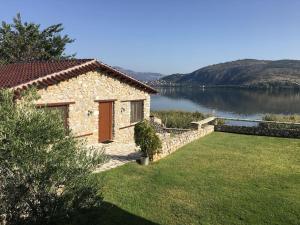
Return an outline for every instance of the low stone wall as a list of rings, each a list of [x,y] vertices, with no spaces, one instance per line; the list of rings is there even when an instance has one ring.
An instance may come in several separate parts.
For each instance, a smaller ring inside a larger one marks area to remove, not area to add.
[[[162,142],[162,148],[159,154],[155,155],[154,157],[154,161],[156,161],[172,153],[181,147],[199,138],[207,135],[213,132],[215,127],[211,125],[207,125],[202,128],[198,128],[194,130],[189,130],[184,132],[176,133],[178,134],[170,133],[158,133],[159,136]]]
[[[260,125],[256,127],[239,126],[221,125],[216,125],[215,127],[215,131],[233,133],[243,134],[252,135],[271,136],[276,137],[295,138],[300,138],[300,129],[276,129],[269,127],[271,126]]]
[[[172,134],[175,135],[182,134],[188,132],[188,131],[192,131],[192,129],[188,129],[174,128],[164,128],[164,132],[170,133],[172,136]]]

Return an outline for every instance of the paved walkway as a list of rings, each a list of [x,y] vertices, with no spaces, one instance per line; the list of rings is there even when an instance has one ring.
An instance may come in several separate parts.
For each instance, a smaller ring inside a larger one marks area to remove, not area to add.
[[[140,158],[141,154],[137,147],[133,144],[125,144],[112,143],[103,145],[105,148],[105,155],[107,156],[108,160],[108,161],[96,169],[94,172],[100,172],[108,170],[122,165],[129,162],[136,161],[136,159]]]

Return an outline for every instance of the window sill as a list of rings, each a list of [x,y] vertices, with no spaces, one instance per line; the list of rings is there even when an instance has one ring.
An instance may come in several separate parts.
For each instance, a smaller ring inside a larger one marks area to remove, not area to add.
[[[74,138],[80,138],[88,136],[93,135],[92,131],[91,133],[79,134],[81,135],[74,136]]]
[[[118,128],[120,129],[124,129],[129,128],[134,126],[139,122],[136,122],[132,123],[129,125],[122,127]]]

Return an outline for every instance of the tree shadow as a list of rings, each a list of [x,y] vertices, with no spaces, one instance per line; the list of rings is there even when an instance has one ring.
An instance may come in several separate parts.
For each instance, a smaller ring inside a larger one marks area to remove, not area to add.
[[[70,221],[72,225],[114,225],[118,224],[123,225],[160,225],[126,211],[113,204],[107,202],[103,202],[101,207],[97,208],[90,209],[79,212],[72,218],[72,221]]]

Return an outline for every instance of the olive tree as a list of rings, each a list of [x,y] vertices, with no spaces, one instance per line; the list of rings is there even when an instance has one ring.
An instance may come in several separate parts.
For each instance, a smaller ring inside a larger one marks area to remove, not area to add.
[[[0,210],[0,215],[7,225],[20,224],[54,224],[61,219],[65,219],[69,217],[78,210],[99,206],[102,200],[100,191],[100,186],[89,179],[91,171],[98,164],[103,162],[104,158],[101,149],[94,149],[85,147],[86,145],[73,137],[71,131],[67,136],[61,119],[58,113],[51,111],[37,109],[33,101],[37,99],[35,91],[31,91],[23,95],[20,99],[16,101],[13,92],[9,90],[0,90]]]

